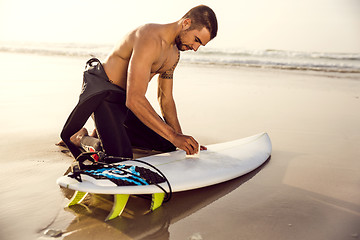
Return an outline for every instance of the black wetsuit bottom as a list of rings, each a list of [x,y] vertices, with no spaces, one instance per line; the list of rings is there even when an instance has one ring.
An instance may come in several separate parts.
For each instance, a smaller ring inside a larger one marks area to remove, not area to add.
[[[108,155],[113,156],[129,158],[133,157],[132,147],[136,147],[146,149],[166,152],[176,150],[175,146],[142,123],[126,106],[126,94],[125,90],[111,83],[108,78],[104,70],[102,65],[98,59],[92,58],[87,62],[85,71],[83,77],[83,85],[78,104],[76,106],[69,116],[60,136],[76,159],[81,153],[80,149],[70,141],[70,137],[82,128],[92,114],[94,120],[96,129],[100,140],[103,151]]]

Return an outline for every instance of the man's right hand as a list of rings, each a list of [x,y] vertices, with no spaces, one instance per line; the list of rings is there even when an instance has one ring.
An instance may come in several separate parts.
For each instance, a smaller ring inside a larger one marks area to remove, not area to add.
[[[197,153],[199,148],[199,144],[198,143],[193,137],[177,133],[172,142],[175,146],[185,151],[187,155],[192,155]]]

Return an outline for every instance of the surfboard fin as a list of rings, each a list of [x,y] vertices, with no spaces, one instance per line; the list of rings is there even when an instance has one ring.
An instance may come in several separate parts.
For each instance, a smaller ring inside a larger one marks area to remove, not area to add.
[[[156,193],[152,194],[152,200],[151,207],[151,211],[153,211],[160,207],[161,206],[163,202],[165,197],[165,193],[163,192],[161,193]]]
[[[119,216],[123,211],[124,210],[130,195],[126,194],[114,194],[114,202],[113,207],[111,211],[105,220],[106,221],[111,220]]]
[[[85,192],[76,191],[70,200],[69,204],[66,206],[69,207],[71,206],[79,203],[82,202],[87,195],[89,193]]]

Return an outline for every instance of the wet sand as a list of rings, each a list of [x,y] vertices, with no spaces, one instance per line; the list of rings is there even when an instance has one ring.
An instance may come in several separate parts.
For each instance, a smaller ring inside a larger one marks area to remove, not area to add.
[[[77,101],[81,86],[83,68],[87,59],[61,56],[41,56],[33,54],[0,53],[0,58],[2,73],[1,82],[1,166],[0,171],[2,182],[0,189],[0,239],[56,239],[44,234],[47,230],[62,230],[61,239],[258,239],[360,239],[360,233],[360,123],[360,76],[328,73],[208,66],[192,66],[180,64],[175,74],[175,99],[184,132],[192,135],[204,145],[245,137],[264,131],[268,132],[273,144],[272,158],[259,169],[235,180],[207,188],[174,194],[173,199],[155,212],[148,214],[149,201],[138,197],[131,198],[122,217],[108,222],[103,221],[112,205],[112,197],[100,195],[87,199],[83,205],[67,209],[63,208],[72,192],[60,189],[54,181],[69,168],[72,158],[61,152],[62,148],[55,146],[62,126]],[[156,105],[156,80],[149,85],[148,99]],[[90,121],[86,127],[93,128]]]

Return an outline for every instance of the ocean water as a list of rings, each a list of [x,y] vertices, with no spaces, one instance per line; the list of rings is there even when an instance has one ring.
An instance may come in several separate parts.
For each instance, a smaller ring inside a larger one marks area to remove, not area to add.
[[[289,51],[272,49],[260,50],[228,49],[217,49],[204,47],[196,52],[189,51],[181,53],[181,63],[227,66],[235,66],[259,68],[267,68],[293,70],[312,71],[343,73],[360,73],[360,53],[335,53]],[[104,59],[114,46],[107,44],[91,44],[69,43],[26,43],[0,42],[0,52],[12,52],[47,55],[78,56],[92,56]]]

